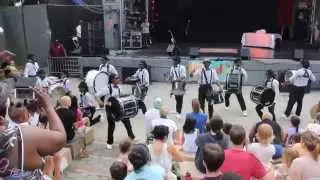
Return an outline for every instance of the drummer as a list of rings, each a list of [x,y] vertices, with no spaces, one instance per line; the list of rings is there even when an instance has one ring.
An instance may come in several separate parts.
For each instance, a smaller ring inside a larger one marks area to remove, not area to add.
[[[274,89],[275,94],[275,98],[273,104],[268,107],[268,111],[273,115],[273,121],[276,121],[275,108],[276,101],[278,98],[280,93],[279,90],[279,83],[273,70],[270,69],[266,71],[266,78],[267,78],[265,82],[265,87]],[[258,114],[260,118],[262,118],[263,112],[260,110],[262,110],[264,106],[260,104],[259,103],[256,107],[256,111]]]
[[[242,63],[240,59],[236,59],[232,68],[230,74],[240,74],[241,77],[242,75],[241,82],[239,92],[235,93],[237,97],[239,103],[244,116],[246,117],[247,115],[246,106],[242,93],[242,86],[243,82],[246,82],[248,78],[247,72],[245,70],[242,66]],[[229,100],[231,95],[234,92],[229,92],[228,89],[225,93],[225,106],[226,110],[229,110],[230,102]]]
[[[169,77],[172,83],[172,90],[174,86],[174,82],[179,81],[184,81],[185,81],[186,77],[186,70],[185,66],[181,65],[180,66],[181,60],[179,56],[175,56],[174,58],[173,56],[173,66],[171,66],[170,73]],[[175,95],[176,105],[176,111],[180,116],[181,114],[183,103],[183,95]],[[184,82],[183,89],[184,92],[185,90],[185,82]]]
[[[109,86],[108,90],[99,91],[96,95],[99,97],[103,97],[107,116],[108,126],[107,148],[107,149],[111,150],[114,142],[114,135],[115,125],[116,121],[120,120],[115,118],[117,117],[111,112],[112,105],[110,101],[109,103],[109,98],[112,97],[119,97],[120,95],[121,87],[120,82],[120,78],[119,76],[115,74],[111,74],[110,76],[111,84],[109,84]],[[125,127],[127,132],[128,136],[133,140],[135,137],[133,133],[131,124],[129,118],[123,118],[125,119],[121,119],[121,120]]]
[[[106,72],[109,76],[110,74],[114,74],[118,75],[118,73],[114,66],[110,64],[110,60],[107,56],[103,56],[101,57],[102,59],[102,63],[99,67],[99,71]]]
[[[144,102],[144,99],[147,94],[148,89],[149,85],[149,73],[147,69],[148,66],[147,65],[146,61],[142,60],[139,64],[139,68],[133,76],[139,79],[138,84],[141,90],[141,97],[139,97],[138,104],[139,107],[142,111],[144,115],[147,111],[146,106]]]
[[[72,86],[70,81],[69,78],[69,73],[67,71],[63,71],[60,75],[60,79],[61,79],[64,90],[67,95],[70,95],[72,90]]]

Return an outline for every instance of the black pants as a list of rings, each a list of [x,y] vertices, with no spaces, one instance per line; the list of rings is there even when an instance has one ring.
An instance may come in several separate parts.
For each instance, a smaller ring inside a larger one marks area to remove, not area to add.
[[[143,102],[145,101],[139,100],[138,100],[137,104],[138,102],[138,107],[142,110],[143,114],[145,114],[147,110],[146,107],[145,103]]]
[[[176,105],[176,112],[180,114],[181,114],[183,102],[183,96],[181,95],[182,96],[178,95],[175,95]]]
[[[209,87],[201,85],[200,85],[198,92],[198,97],[200,104],[200,108],[201,108],[204,113],[205,111],[205,105],[207,88]],[[208,100],[207,98],[208,105],[209,117],[210,119],[213,115],[213,111],[214,112],[212,100]]]
[[[290,91],[289,98],[289,99],[285,113],[286,116],[288,117],[290,114],[295,103],[297,102],[297,107],[295,115],[300,116],[302,108],[303,99],[305,92],[306,87],[300,87],[292,86]]]
[[[108,127],[108,131],[107,144],[113,144],[114,142],[114,133],[116,120],[115,119],[109,111],[107,109],[109,108],[106,108],[107,115]],[[127,135],[133,140],[135,137],[133,133],[131,123],[129,118],[126,118],[121,120],[125,127],[127,132]]]
[[[238,92],[240,93],[235,93],[236,96],[240,105],[242,111],[245,111],[246,109],[246,105],[243,97],[242,92]],[[229,107],[230,103],[229,99],[232,93],[227,91],[225,93],[225,106],[228,107]]]
[[[276,121],[276,116],[274,111],[275,107],[275,102],[274,104],[268,107],[268,111],[273,115],[273,121]],[[261,111],[264,107],[264,106],[259,104],[259,105],[256,106],[256,111],[260,118],[262,118],[263,112]]]

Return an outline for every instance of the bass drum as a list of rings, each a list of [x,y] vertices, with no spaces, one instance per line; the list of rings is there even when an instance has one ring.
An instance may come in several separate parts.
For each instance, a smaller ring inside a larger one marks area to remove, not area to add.
[[[111,112],[117,122],[118,121],[127,118],[131,118],[135,117],[138,113],[138,105],[135,97],[131,95],[130,96],[120,97],[118,98],[114,97],[110,97],[107,102],[111,102],[111,106],[107,108],[111,108],[107,111],[110,112]]]
[[[87,74],[85,78],[85,81],[88,86],[89,90],[89,93],[94,94],[99,90],[106,89],[104,88],[108,85],[109,79],[109,75],[107,73],[96,70],[90,70]]]
[[[250,98],[254,103],[263,105],[264,106],[268,106],[272,105],[275,99],[275,93],[273,89],[272,88],[268,88],[263,86],[258,86],[254,88],[253,88],[250,94]]]

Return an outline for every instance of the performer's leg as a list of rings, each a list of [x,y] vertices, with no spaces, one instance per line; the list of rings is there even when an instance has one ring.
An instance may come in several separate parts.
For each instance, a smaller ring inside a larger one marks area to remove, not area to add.
[[[203,112],[205,112],[205,92],[202,90],[204,89],[199,87],[198,94],[199,104],[200,102],[200,107]]]
[[[228,107],[229,107],[230,103],[229,99],[231,95],[231,93],[226,91],[225,94],[225,106]]]
[[[268,107],[269,112],[273,115],[273,121],[276,121],[276,117],[275,113],[274,109],[275,111],[275,102],[274,104]]]
[[[263,112],[261,110],[263,109],[263,105],[259,104],[256,106],[256,111],[259,117],[262,118]]]
[[[297,99],[296,98],[297,94],[296,93],[296,89],[294,86],[290,92],[289,99],[285,113],[285,114],[288,118],[290,114],[295,103]]]
[[[101,117],[101,115],[96,116],[98,117],[93,118],[96,110],[97,109],[93,106],[88,107],[90,108],[89,111],[90,109],[91,117],[89,118],[90,122],[90,126],[91,126],[99,122]]]
[[[108,115],[107,117],[108,125],[108,131],[107,144],[108,144],[112,145],[114,141],[114,136],[113,136],[115,128],[115,121],[112,117]]]
[[[242,111],[246,111],[246,107],[245,102],[243,97],[242,92],[238,93],[236,95],[239,103]]]
[[[299,116],[301,115],[302,106],[303,102],[304,95],[305,91],[304,93],[305,89],[303,88],[299,88],[299,91],[297,93],[297,97],[296,95],[297,100],[297,104],[296,115]]]
[[[135,139],[135,136],[132,130],[132,128],[131,123],[129,118],[126,118],[121,120],[125,127],[128,135],[132,140]]]
[[[179,96],[177,95],[175,96],[176,102],[176,112],[180,114],[181,114],[183,101],[183,96]]]
[[[210,120],[212,117],[214,112],[213,103],[212,102],[208,102],[208,106],[209,118]]]
[[[143,114],[145,114],[147,110],[146,107],[145,103],[141,100],[139,100],[138,103],[139,108],[141,109]]]

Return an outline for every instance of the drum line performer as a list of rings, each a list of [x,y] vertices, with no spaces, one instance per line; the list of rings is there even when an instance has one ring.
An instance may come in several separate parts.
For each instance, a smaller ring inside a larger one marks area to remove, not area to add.
[[[290,89],[289,98],[289,99],[285,113],[282,118],[288,118],[291,113],[293,107],[296,102],[297,102],[297,107],[296,112],[295,114],[300,117],[302,108],[304,93],[305,95],[306,88],[310,80],[314,82],[315,80],[316,82],[316,78],[312,72],[309,68],[311,63],[307,60],[302,60],[301,62],[302,68],[299,69],[289,78],[289,82],[293,84],[292,85]]]
[[[174,58],[173,56],[173,66],[171,66],[170,73],[169,77],[172,83],[172,88],[173,90],[174,82],[178,81],[181,82],[181,80],[184,84],[183,85],[183,89],[185,92],[185,84],[186,74],[186,70],[185,66],[181,65],[180,66],[181,60],[179,56],[175,56]],[[183,104],[183,95],[175,95],[176,105],[176,112],[181,115],[182,108]],[[172,94],[173,93],[169,94],[172,95]]]
[[[215,84],[217,84],[218,85],[220,89],[222,89],[220,85],[219,78],[215,69],[210,69],[210,61],[209,59],[205,59],[203,62],[204,66],[205,67],[203,67],[197,71],[193,70],[195,71],[190,74],[191,78],[194,75],[198,76],[199,80],[198,79],[199,86],[200,84],[198,91],[198,98],[200,103],[200,107],[204,113],[205,111],[205,104],[206,96],[208,91],[213,91],[212,85]],[[213,115],[214,110],[213,107],[213,100],[211,99],[207,99],[208,105],[209,117],[210,119]]]
[[[109,100],[110,97],[114,97],[116,98],[120,96],[121,87],[120,82],[120,78],[118,75],[114,74],[110,74],[110,79],[111,83],[109,84],[108,85],[106,89],[101,90],[96,93],[96,96],[101,98],[104,100],[105,108],[107,116],[108,126],[107,148],[107,149],[111,150],[114,142],[114,137],[115,123],[120,120],[114,115],[111,109],[112,104]],[[132,130],[132,126],[129,118],[123,118],[125,119],[121,119],[121,120],[124,125],[126,129],[128,135],[132,140],[136,138]]]
[[[101,58],[102,64],[101,63],[99,67],[99,71],[101,71],[107,73],[108,75],[113,74],[119,75],[118,74],[118,73],[114,66],[108,62],[110,62],[110,59],[106,56],[102,56]]]
[[[147,94],[149,85],[149,73],[147,69],[148,67],[146,61],[142,60],[139,64],[139,68],[133,76],[138,78],[139,80],[138,85],[140,88],[141,92],[141,96],[138,100],[138,105],[141,110],[142,110],[143,114],[145,114],[147,110],[145,105],[144,100]]]
[[[268,110],[273,116],[273,121],[276,121],[275,108],[276,102],[280,94],[279,89],[279,83],[273,70],[271,69],[270,69],[266,71],[266,78],[267,78],[265,82],[265,87],[274,89],[275,95],[274,101],[272,105],[268,106]],[[264,105],[260,104],[259,103],[256,107],[256,111],[260,118],[262,118],[263,112],[261,111],[264,107]]]
[[[226,110],[228,110],[230,105],[230,101],[229,100],[230,96],[234,93],[236,96],[240,105],[241,109],[243,113],[243,116],[247,116],[246,105],[243,97],[242,90],[242,84],[247,81],[248,77],[246,70],[242,67],[242,63],[240,59],[236,59],[230,73],[233,74],[240,74],[241,78],[240,84],[240,88],[238,92],[231,92],[227,90],[225,93],[225,106]]]

